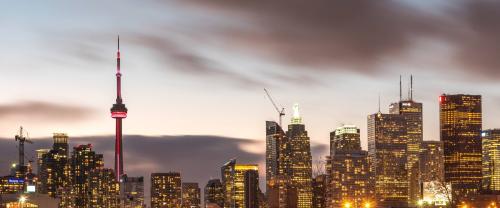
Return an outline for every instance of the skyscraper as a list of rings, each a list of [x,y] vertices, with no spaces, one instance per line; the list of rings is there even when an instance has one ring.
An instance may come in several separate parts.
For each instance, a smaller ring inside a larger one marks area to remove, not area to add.
[[[408,172],[407,169],[407,145],[408,139],[406,125],[407,122],[405,116],[398,114],[383,114],[379,112],[368,116],[368,155],[371,162],[371,170],[375,177],[375,194],[378,206],[387,207],[404,207],[408,206],[409,192]]]
[[[181,208],[182,201],[182,197],[181,178],[180,173],[176,172],[171,172],[167,173],[151,173],[151,208]]]
[[[201,192],[198,183],[182,183],[182,208],[200,208],[201,196]]]
[[[122,207],[127,208],[140,208],[145,207],[144,200],[144,177],[130,177],[125,174],[124,174],[121,179],[122,180],[120,184],[120,191]]]
[[[347,204],[349,204],[354,207],[362,207],[364,203],[368,203],[372,201],[374,192],[373,175],[371,174],[368,159],[368,152],[361,150],[360,139],[360,131],[356,126],[350,125],[344,125],[331,133],[330,145],[331,149],[330,162],[330,166],[327,173],[329,175],[329,179],[328,202],[329,207],[341,207]]]
[[[42,182],[40,179],[41,176],[43,171],[42,169],[43,163],[43,156],[48,153],[49,153],[50,149],[39,149],[37,150],[36,151],[37,172],[37,176],[39,180],[37,181],[36,188],[37,192],[42,193]]]
[[[299,108],[298,104],[294,104],[293,109],[293,114],[291,123],[288,127],[287,136],[290,141],[290,155],[291,181],[292,187],[296,189],[297,195],[297,208],[310,208],[312,205],[312,158],[310,148],[310,140],[305,129],[305,126],[302,122],[302,118],[299,113]]]
[[[482,134],[482,176],[482,190],[487,193],[500,194],[500,129],[491,129],[487,130],[484,130]]]
[[[482,120],[481,95],[463,95],[465,94],[449,95],[444,94],[439,97],[440,117],[440,131],[444,149],[444,167],[445,181],[451,183],[453,194],[453,203],[456,204],[474,196],[480,188],[482,177],[482,144],[481,140]]]
[[[424,182],[431,182],[433,181],[444,182],[444,166],[443,143],[440,141],[423,141],[421,147],[420,159],[421,181]]]
[[[258,187],[255,187],[255,181],[258,185],[258,180],[256,176],[258,177],[258,165],[250,164],[237,164],[235,159],[233,159],[223,165],[221,169],[223,187],[225,199],[224,203],[224,207],[249,208],[255,208],[253,207],[247,207],[247,205],[253,206],[254,202],[257,198],[258,194]]]
[[[291,151],[290,146],[290,141],[279,124],[273,121],[266,121],[266,190],[267,200],[271,208],[289,207],[297,203],[292,201],[297,201],[296,192],[292,191],[291,182],[291,170],[290,159]]]
[[[112,105],[111,112],[111,117],[116,120],[116,127],[115,150],[115,172],[116,176],[115,177],[117,181],[120,181],[120,177],[124,174],[123,169],[123,156],[122,147],[123,149],[122,140],[122,119],[126,118],[128,110],[123,102],[121,94],[121,77],[122,75],[120,69],[120,59],[119,40],[119,36],[118,39],[117,63],[116,80],[117,78],[117,94],[116,103]]]
[[[420,183],[421,179],[420,172],[420,165],[419,161],[420,155],[420,147],[423,140],[423,103],[415,102],[413,98],[413,76],[410,77],[410,87],[407,100],[403,100],[402,92],[401,79],[400,80],[400,98],[399,102],[391,104],[389,110],[390,114],[398,114],[403,116],[406,120],[406,131],[408,140],[407,145],[407,160],[408,186],[409,204],[416,207],[418,201],[421,197],[421,189]]]
[[[91,177],[93,172],[104,167],[103,160],[103,155],[95,153],[92,149],[91,143],[86,145],[81,145],[74,147],[70,161],[70,187],[71,191],[72,199],[76,207],[88,207],[91,203],[91,198],[89,196],[92,192],[89,181],[91,181]],[[102,177],[106,176],[97,174],[95,177],[97,177],[97,183],[102,182]],[[106,182],[104,183],[114,183],[112,182]],[[99,184],[95,185],[99,187]]]
[[[216,205],[220,207],[221,208],[224,206],[224,193],[222,184],[220,180],[218,179],[210,179],[204,189],[204,194],[205,208],[212,207]]]
[[[42,154],[41,162],[40,166],[39,175],[40,193],[47,194],[52,197],[56,197],[60,195],[61,189],[69,179],[68,174],[65,174],[65,169],[68,165],[68,135],[63,133],[54,133],[53,138],[53,147],[48,153]]]

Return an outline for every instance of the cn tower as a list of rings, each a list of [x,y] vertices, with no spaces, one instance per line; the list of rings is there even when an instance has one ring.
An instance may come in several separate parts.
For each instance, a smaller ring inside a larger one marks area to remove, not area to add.
[[[120,61],[119,38],[118,36],[118,40],[117,61],[117,70],[116,74],[117,86],[117,94],[116,103],[112,105],[111,112],[111,117],[115,119],[116,123],[116,129],[115,150],[115,177],[118,183],[119,182],[123,173],[123,163],[122,140],[122,119],[126,118],[127,114],[127,109],[122,99],[121,94],[121,80]]]

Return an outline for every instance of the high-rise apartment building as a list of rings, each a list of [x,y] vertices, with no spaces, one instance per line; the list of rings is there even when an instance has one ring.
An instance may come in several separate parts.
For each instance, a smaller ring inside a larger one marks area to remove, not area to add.
[[[144,196],[144,177],[140,176],[141,177],[129,177],[128,175],[124,174],[121,179],[120,186],[120,198],[122,206],[122,207],[127,208],[140,208],[145,207]]]
[[[293,109],[293,113],[291,123],[288,127],[286,135],[290,141],[290,172],[291,186],[296,189],[297,197],[297,208],[310,208],[312,205],[312,158],[310,148],[310,139],[305,128],[305,126],[302,122],[302,118],[299,113],[299,108],[298,104],[294,104]]]
[[[500,129],[491,129],[482,131],[482,188],[483,192],[491,194],[500,194]]]
[[[482,120],[482,116],[481,95],[465,95],[463,94],[449,95],[444,94],[439,97],[440,119],[440,131],[444,149],[444,169],[445,181],[451,183],[453,194],[453,203],[455,204],[472,197],[476,195],[481,186],[482,176],[482,144],[481,140]]]
[[[181,208],[182,202],[182,197],[181,178],[180,173],[176,172],[171,172],[167,173],[151,173],[151,208]]]
[[[378,206],[387,207],[404,207],[408,206],[409,196],[409,186],[407,166],[407,146],[408,140],[407,127],[407,120],[403,115],[397,114],[383,114],[379,112],[368,116],[368,154],[370,162],[371,170],[375,178],[375,195]]]
[[[204,189],[204,200],[205,208],[218,206],[222,208],[224,204],[224,193],[222,184],[220,180],[221,179],[210,179]]]
[[[72,196],[72,200],[76,207],[86,207],[90,205],[91,197],[88,196],[93,192],[92,191],[90,184],[92,173],[99,169],[103,169],[104,166],[103,161],[103,155],[97,154],[92,150],[92,144],[88,144],[86,145],[81,145],[74,147],[70,161],[70,180],[69,184]],[[105,173],[100,174],[102,175],[96,174],[96,183],[102,182],[103,178],[101,177],[106,177]],[[113,184],[113,182],[104,182],[109,184],[107,185]]]
[[[49,152],[45,153],[41,152],[41,160],[38,160],[38,165],[40,166],[39,173],[39,192],[54,197],[60,196],[62,188],[66,185],[65,183],[69,180],[69,176],[65,170],[68,165],[68,141],[69,137],[63,133],[54,133],[53,138],[53,147]]]
[[[289,207],[296,203],[297,199],[296,193],[291,186],[291,165],[290,160],[291,156],[290,141],[279,124],[273,121],[267,121],[266,124],[266,190],[267,200],[271,208],[282,208]]]
[[[201,198],[201,192],[198,183],[182,183],[182,208],[200,208]]]
[[[356,126],[350,125],[345,125],[338,128],[330,134],[331,138],[330,139],[331,154],[329,157],[329,167],[327,172],[329,177],[328,204],[331,207],[341,207],[349,204],[354,207],[362,207],[364,203],[368,203],[373,200],[374,189],[373,180],[373,176],[370,171],[370,167],[368,161],[368,152],[361,150],[360,139],[360,130]]]
[[[90,172],[88,179],[89,193],[87,194],[88,200],[88,207],[97,208],[116,208],[120,207],[119,198],[119,183],[115,179],[114,171],[115,170],[101,167],[98,167]]]

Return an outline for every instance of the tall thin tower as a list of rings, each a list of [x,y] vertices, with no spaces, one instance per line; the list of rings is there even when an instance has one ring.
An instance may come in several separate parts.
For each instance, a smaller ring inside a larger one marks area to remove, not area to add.
[[[116,120],[116,129],[115,152],[115,177],[117,181],[119,181],[124,172],[123,171],[123,163],[122,140],[122,119],[126,118],[127,114],[127,109],[122,99],[121,94],[121,82],[120,61],[119,38],[118,36],[117,66],[116,78],[117,80],[117,94],[116,103],[112,105],[111,112],[111,117]]]

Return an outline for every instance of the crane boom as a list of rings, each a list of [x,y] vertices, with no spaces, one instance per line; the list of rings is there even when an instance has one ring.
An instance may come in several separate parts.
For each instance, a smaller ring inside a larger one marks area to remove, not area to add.
[[[279,116],[279,124],[281,128],[282,122],[282,118],[285,114],[285,110],[282,106],[281,111],[273,99],[268,90],[264,88],[264,90],[268,98],[274,107],[277,112],[278,112]]]

